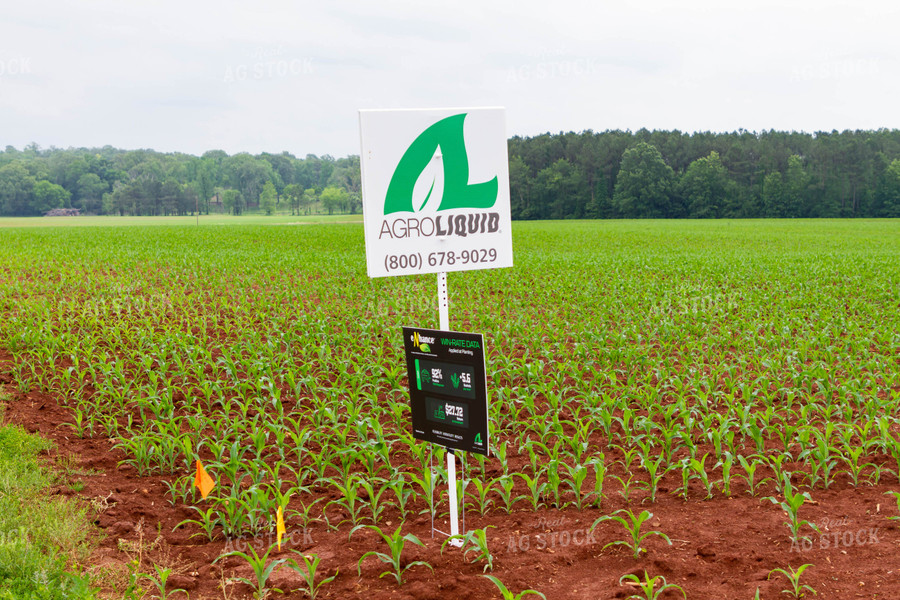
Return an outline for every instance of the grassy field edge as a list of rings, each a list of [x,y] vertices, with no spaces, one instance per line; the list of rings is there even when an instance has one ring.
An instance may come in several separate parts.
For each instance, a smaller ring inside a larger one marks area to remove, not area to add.
[[[40,463],[40,455],[52,447],[52,442],[27,432],[20,426],[4,423],[1,410],[8,398],[0,392],[0,599],[85,600],[96,598],[96,590],[91,587],[89,577],[82,573],[81,564],[90,555],[92,530],[88,517],[89,507],[79,500],[48,494],[54,482],[54,474]]]

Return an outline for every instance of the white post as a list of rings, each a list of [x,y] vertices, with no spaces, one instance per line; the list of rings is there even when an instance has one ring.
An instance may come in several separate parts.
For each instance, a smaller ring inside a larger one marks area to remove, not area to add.
[[[447,282],[446,272],[441,272],[437,274],[439,321],[439,328],[442,330],[449,330],[449,316],[448,305]]]
[[[450,512],[450,536],[459,535],[458,502],[456,480],[456,457],[451,449],[447,449],[447,464]],[[439,328],[444,331],[449,330],[449,313],[446,272],[439,272],[437,276],[439,315]],[[458,548],[462,546],[462,540],[454,540],[450,543]]]
[[[447,453],[448,485],[449,489],[450,517],[450,536],[459,535],[458,505],[456,479],[456,457],[452,450],[448,448]],[[451,541],[450,544],[457,547],[462,547],[462,540],[457,539]]]

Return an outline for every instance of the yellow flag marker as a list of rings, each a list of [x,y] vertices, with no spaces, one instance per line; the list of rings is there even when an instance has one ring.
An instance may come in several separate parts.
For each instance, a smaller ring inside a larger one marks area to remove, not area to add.
[[[286,533],[283,517],[283,511],[280,505],[277,510],[277,521],[276,525],[277,539],[278,550],[281,551],[281,540],[282,536]]]
[[[197,460],[196,465],[197,468],[194,485],[199,489],[203,498],[206,498],[215,485],[215,481],[207,474],[200,460]]]

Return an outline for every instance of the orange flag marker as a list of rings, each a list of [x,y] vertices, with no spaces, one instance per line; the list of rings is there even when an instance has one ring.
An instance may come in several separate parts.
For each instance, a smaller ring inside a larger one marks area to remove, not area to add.
[[[286,532],[285,526],[283,518],[283,511],[280,505],[277,510],[277,521],[276,525],[277,539],[278,550],[281,551],[281,538]]]
[[[203,498],[206,498],[215,485],[215,481],[207,474],[200,460],[197,460],[196,465],[197,468],[194,485],[199,489]]]

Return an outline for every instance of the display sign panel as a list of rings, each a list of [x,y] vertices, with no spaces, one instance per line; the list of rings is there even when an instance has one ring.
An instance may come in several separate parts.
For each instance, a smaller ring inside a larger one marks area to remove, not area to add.
[[[505,109],[499,108],[462,108],[457,109],[399,110],[363,110],[359,111],[361,143],[361,171],[367,270],[370,277],[377,277],[509,267],[513,265]]]
[[[479,334],[403,327],[404,344],[408,370],[413,432],[415,438],[435,443],[449,448],[489,455],[487,394],[483,336]]]

